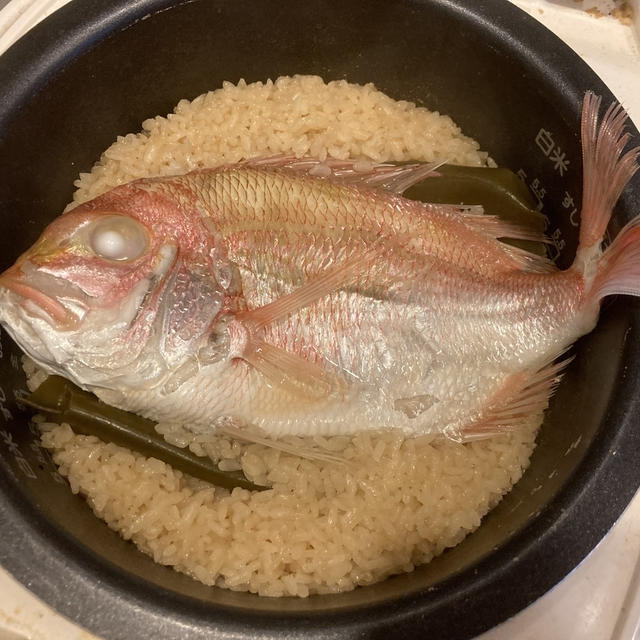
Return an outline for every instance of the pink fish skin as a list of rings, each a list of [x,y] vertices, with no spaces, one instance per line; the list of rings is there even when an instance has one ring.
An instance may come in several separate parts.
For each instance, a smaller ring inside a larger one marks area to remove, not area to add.
[[[399,428],[409,435],[440,434],[462,441],[509,431],[542,412],[566,362],[555,362],[577,338],[596,326],[601,298],[613,294],[640,295],[640,218],[634,218],[603,253],[600,245],[614,204],[637,167],[638,148],[626,152],[625,111],[612,105],[598,125],[599,99],[588,92],[583,103],[584,195],[579,247],[572,267],[562,272],[544,259],[500,243],[499,237],[532,238],[529,233],[472,209],[410,201],[400,195],[408,186],[434,173],[434,167],[380,165],[363,170],[354,162],[285,158],[260,159],[169,178],[139,180],[116,188],[54,220],[31,249],[0,277],[0,321],[28,354],[49,371],[64,375],[113,404],[157,420],[186,423],[195,431],[239,429],[268,436],[348,434],[368,429]]]

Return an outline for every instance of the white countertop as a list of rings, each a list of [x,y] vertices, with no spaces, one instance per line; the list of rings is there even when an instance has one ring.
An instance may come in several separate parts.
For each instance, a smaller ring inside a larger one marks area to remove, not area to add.
[[[498,627],[482,635],[478,640],[640,640],[640,493],[635,498],[613,529],[591,554],[562,582],[525,610]],[[594,8],[604,13],[617,2],[585,0],[511,0],[561,37],[594,69],[626,107],[631,117],[640,130],[640,0],[629,0],[635,15],[634,25],[624,25],[614,18],[595,16],[584,11]],[[0,568],[0,640],[97,640],[94,636],[61,617]],[[69,0],[0,0],[0,53],[32,26]]]

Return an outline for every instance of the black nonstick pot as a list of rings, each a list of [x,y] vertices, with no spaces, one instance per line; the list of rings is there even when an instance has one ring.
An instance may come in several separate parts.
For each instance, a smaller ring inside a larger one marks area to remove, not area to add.
[[[144,118],[169,112],[181,97],[192,98],[229,80],[260,80],[301,73],[376,85],[386,93],[448,114],[502,165],[518,172],[543,204],[561,267],[571,263],[577,239],[571,216],[581,197],[580,106],[584,91],[593,89],[607,105],[615,99],[593,72],[550,32],[505,0],[110,0],[75,0],[31,31],[0,58],[0,270],[9,266],[71,198],[73,182],[118,135],[138,130]],[[70,493],[13,398],[25,386],[17,349],[6,334],[1,335],[0,386],[0,563],[55,609],[103,638],[470,638],[525,608],[572,570],[608,531],[640,485],[640,426],[637,382],[640,365],[640,308],[636,299],[617,298],[604,306],[598,328],[575,346],[575,358],[549,408],[529,469],[513,490],[463,543],[417,571],[342,595],[271,599],[208,587],[154,563],[93,516],[83,499]],[[640,209],[639,175],[624,192],[611,225],[613,234]]]

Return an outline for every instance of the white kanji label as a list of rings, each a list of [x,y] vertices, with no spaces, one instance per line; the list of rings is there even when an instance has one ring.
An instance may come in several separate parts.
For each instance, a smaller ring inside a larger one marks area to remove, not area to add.
[[[556,147],[550,154],[550,160],[554,163],[554,168],[562,177],[567,170],[570,162],[566,157],[566,153],[561,151],[560,147]]]
[[[551,132],[547,130],[541,128],[538,132],[535,139],[536,144],[543,154],[548,157],[551,153],[555,146]]]
[[[537,146],[548,159],[552,162],[554,170],[562,177],[568,169],[570,162],[566,157],[566,153],[556,143],[553,138],[553,133],[541,127],[536,135],[535,142]]]

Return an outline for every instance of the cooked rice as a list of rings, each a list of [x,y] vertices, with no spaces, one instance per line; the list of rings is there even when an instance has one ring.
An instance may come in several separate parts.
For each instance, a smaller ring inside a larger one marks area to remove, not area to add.
[[[391,574],[409,571],[460,542],[519,479],[534,447],[538,418],[518,433],[465,444],[425,437],[406,439],[394,431],[363,433],[353,437],[287,438],[289,445],[321,447],[342,457],[345,463],[310,460],[259,445],[242,443],[214,435],[194,435],[184,426],[158,425],[167,440],[213,458],[223,470],[242,469],[250,480],[273,487],[260,493],[237,489],[230,492],[193,479],[159,461],[88,436],[75,435],[68,426],[41,422],[42,438],[74,492],[84,495],[98,517],[155,559],[210,585],[274,596],[340,592],[378,581]],[[474,141],[462,135],[450,118],[389,98],[370,85],[359,87],[342,81],[325,84],[319,77],[298,77],[248,85],[225,83],[224,88],[178,104],[173,114],[144,121],[142,133],[123,136],[106,151],[91,173],[81,175],[74,201],[81,202],[134,178],[184,172],[196,168],[234,162],[250,156],[284,153],[389,160],[445,160],[460,164],[485,165],[491,162]],[[38,385],[43,376],[29,362],[25,366],[31,385]]]
[[[342,81],[326,83],[317,76],[282,77],[273,82],[247,84],[241,80],[237,86],[225,81],[222,89],[203,94],[192,101],[181,100],[172,114],[150,118],[142,123],[143,132],[121,137],[106,151],[90,173],[83,173],[77,182],[73,205],[90,199],[120,184],[142,177],[165,176],[238,161],[257,156],[295,153],[325,159],[328,155],[341,159],[366,157],[377,162],[411,160],[422,161],[446,160],[451,163],[474,166],[492,164],[487,153],[480,151],[477,142],[465,136],[450,118],[403,101],[396,101],[376,90],[373,85],[359,86]]]

